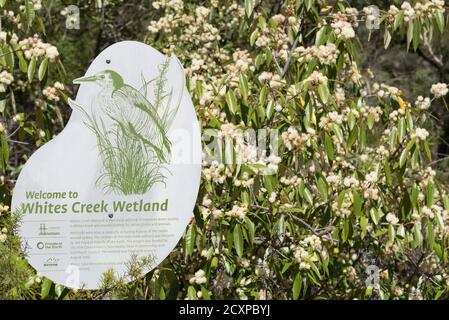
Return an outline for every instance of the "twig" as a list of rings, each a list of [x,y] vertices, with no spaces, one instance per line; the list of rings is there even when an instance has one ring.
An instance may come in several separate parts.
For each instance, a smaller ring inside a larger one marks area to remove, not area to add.
[[[287,60],[282,71],[281,75],[281,79],[283,79],[285,76],[287,72],[291,61],[293,56],[293,53],[296,48],[302,33],[302,29],[300,28],[297,33],[296,37],[294,41],[291,49]]]

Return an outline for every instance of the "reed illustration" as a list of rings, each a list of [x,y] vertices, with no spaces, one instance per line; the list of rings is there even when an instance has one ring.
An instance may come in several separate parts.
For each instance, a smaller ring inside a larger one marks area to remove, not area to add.
[[[92,103],[90,112],[72,100],[68,101],[73,108],[80,110],[84,116],[84,123],[95,135],[102,164],[102,168],[96,183],[106,194],[120,194],[124,195],[145,194],[157,183],[165,184],[166,177],[169,172],[166,166],[171,154],[171,144],[167,135],[179,107],[182,96],[182,90],[176,98],[173,89],[167,78],[170,63],[177,63],[176,59],[166,58],[165,62],[159,65],[159,75],[147,82],[142,75],[142,87],[137,89],[125,83],[121,75],[112,70],[104,70],[94,75],[76,79],[73,83],[81,83],[94,82],[102,88]]]

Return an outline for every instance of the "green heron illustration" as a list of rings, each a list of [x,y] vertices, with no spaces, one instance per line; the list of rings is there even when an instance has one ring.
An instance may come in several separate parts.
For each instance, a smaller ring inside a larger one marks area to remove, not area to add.
[[[164,170],[171,152],[171,144],[167,135],[175,115],[179,107],[182,90],[176,102],[173,98],[173,88],[167,91],[167,73],[171,62],[178,60],[167,58],[165,62],[160,65],[160,73],[158,77],[149,82],[144,81],[143,90],[139,90],[125,83],[123,77],[114,70],[103,70],[91,76],[82,77],[74,80],[75,84],[94,83],[102,88],[94,98],[90,113],[73,100],[69,100],[69,104],[82,112],[85,118],[85,124],[95,133],[100,154],[103,165],[102,172],[97,182],[107,193],[134,194],[144,194],[157,182],[164,183],[166,177]],[[154,101],[150,102],[146,97],[147,85],[154,81]]]

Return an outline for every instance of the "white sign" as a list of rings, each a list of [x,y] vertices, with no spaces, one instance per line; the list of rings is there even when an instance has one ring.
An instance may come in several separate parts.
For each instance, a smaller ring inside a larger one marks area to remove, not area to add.
[[[124,41],[113,45],[103,51],[91,64],[85,76],[74,81],[80,85],[76,100],[68,102],[73,110],[67,126],[60,134],[36,151],[23,168],[16,184],[12,202],[14,211],[23,216],[19,232],[22,238],[24,250],[32,266],[41,274],[60,284],[74,288],[97,289],[104,272],[111,268],[123,275],[132,255],[149,258],[152,263],[150,269],[156,267],[175,247],[191,218],[199,187],[201,170],[201,144],[200,129],[191,99],[186,89],[183,68],[175,56],[167,57],[151,47],[140,42]]]

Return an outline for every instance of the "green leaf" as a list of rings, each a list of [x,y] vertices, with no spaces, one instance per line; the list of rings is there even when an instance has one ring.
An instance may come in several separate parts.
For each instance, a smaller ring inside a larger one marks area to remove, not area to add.
[[[5,135],[1,133],[0,138],[0,147],[1,152],[0,163],[0,168],[4,169],[5,171],[9,161],[9,148],[7,139]]]
[[[414,238],[414,243],[415,247],[419,246],[422,242],[423,240],[421,230],[421,224],[418,222],[416,222],[413,228]]]
[[[0,0],[0,6],[3,7],[5,6],[3,5],[5,5],[7,0]]]
[[[399,134],[398,136],[399,142],[402,142],[406,134],[406,125],[405,120],[402,116],[399,120],[398,127]]]
[[[195,245],[196,232],[195,227],[194,225],[190,225],[186,234],[185,238],[185,242],[186,252],[187,256],[191,256],[193,253]]]
[[[228,90],[228,91],[226,94],[226,100],[229,110],[232,114],[235,114],[237,109],[237,100],[233,90]]]
[[[254,45],[256,41],[259,36],[259,30],[257,29],[253,31],[250,37],[250,45],[253,46],[254,46]],[[258,69],[257,62],[257,61],[256,62],[256,66]],[[257,60],[257,57],[256,59]]]
[[[300,272],[298,272],[294,280],[292,291],[293,295],[293,299],[296,300],[298,299],[300,294],[301,288],[302,278]]]
[[[426,194],[426,198],[427,206],[430,207],[433,205],[434,201],[434,186],[432,182],[430,181],[427,186]]]
[[[370,130],[373,128],[375,122],[375,118],[373,113],[370,113],[368,116],[367,121],[367,125]]]
[[[34,5],[32,1],[33,0],[25,0],[25,11],[26,19],[28,26],[31,26],[35,16]]]
[[[434,245],[435,241],[435,234],[433,225],[431,221],[428,221],[427,226],[427,241],[429,249],[432,249]]]
[[[323,103],[327,103],[330,95],[329,88],[324,84],[320,84],[318,87],[318,91],[320,98],[321,99]]]
[[[189,300],[198,300],[196,290],[193,286],[189,286],[188,288],[187,297]]]
[[[399,162],[399,166],[402,167],[404,166],[408,159],[409,154],[410,150],[406,148],[406,149],[403,150],[400,156]]]
[[[420,24],[419,19],[414,19],[413,22],[413,47],[416,52],[417,47],[418,48],[420,40],[420,31],[421,27]]]
[[[367,218],[364,216],[363,215],[360,219],[360,225],[362,232],[362,239],[366,234],[368,223],[368,218]]]
[[[327,134],[325,134],[325,147],[327,155],[329,160],[332,161],[334,160],[334,150],[333,143],[331,137]]]
[[[373,208],[371,208],[370,212],[370,216],[375,225],[378,225],[379,221],[380,221],[380,217],[379,212],[377,209]]]
[[[247,77],[243,74],[240,74],[239,79],[240,87],[242,96],[245,101],[247,101],[249,92],[249,89]]]
[[[58,285],[55,285],[55,293],[57,298],[59,299],[63,298],[64,292],[65,291],[69,291],[65,289],[67,288],[66,287],[60,284],[56,284]]]
[[[408,24],[407,35],[407,50],[408,52],[411,43],[413,39],[414,25],[413,20],[409,20]]]
[[[48,297],[50,293],[53,282],[49,279],[48,278],[44,278],[42,283],[41,292],[41,299],[44,299]]]
[[[4,46],[2,52],[3,52],[2,56],[6,65],[7,68],[12,71],[14,68],[14,63],[15,63],[13,50],[14,49],[9,46]]]
[[[232,138],[230,137],[225,137],[225,163],[231,165],[235,163],[235,151]]]
[[[95,0],[95,5],[96,9],[102,9],[103,5],[103,1],[101,0]]]
[[[394,227],[392,224],[389,224],[388,231],[389,241],[390,243],[394,243],[395,237],[396,235]]]
[[[248,242],[251,244],[253,244],[255,233],[255,225],[246,215],[244,219],[245,220],[246,226],[246,228],[248,232]]]
[[[6,89],[4,85],[0,83],[0,113],[3,113],[5,109],[6,105]]]
[[[203,287],[201,287],[202,297],[203,300],[211,300],[211,296],[210,291]]]
[[[389,46],[391,42],[392,38],[391,34],[388,28],[385,28],[384,37],[384,49],[388,49]]]
[[[442,10],[436,10],[436,14],[435,17],[437,25],[441,33],[445,32],[444,31],[445,24],[445,20],[444,15]]]
[[[46,75],[48,67],[48,58],[45,58],[41,63],[39,67],[38,73],[38,77],[39,81],[42,81]]]
[[[356,216],[360,216],[362,210],[363,200],[363,199],[358,192],[354,191],[353,194],[353,207],[354,213]]]
[[[269,120],[273,114],[275,109],[274,108],[274,100],[270,100],[267,105],[266,110],[266,115]]]
[[[26,73],[28,68],[28,66],[27,62],[23,56],[22,52],[18,51],[20,52],[16,52],[17,58],[18,56],[19,64],[19,68],[22,73]]]
[[[309,203],[309,204],[313,205],[313,197],[311,193],[308,188],[304,188],[304,196]]]
[[[401,24],[404,18],[404,12],[402,11],[401,10],[395,18],[393,25],[393,31],[395,31]]]
[[[254,8],[254,4],[253,0],[245,0],[245,9],[246,15],[249,19],[250,18],[253,12]]]
[[[32,82],[34,75],[36,67],[37,61],[37,59],[36,58],[32,58],[28,66],[27,77],[28,75],[28,81],[31,82]]]
[[[243,237],[241,228],[240,224],[237,224],[234,228],[233,235],[234,247],[236,251],[238,256],[241,258],[243,255]]]
[[[308,12],[311,8],[314,1],[315,0],[305,0],[306,8]]]
[[[319,191],[323,199],[323,201],[327,202],[328,198],[328,194],[327,185],[325,181],[324,181],[322,177],[320,177],[317,181],[317,188]]]

